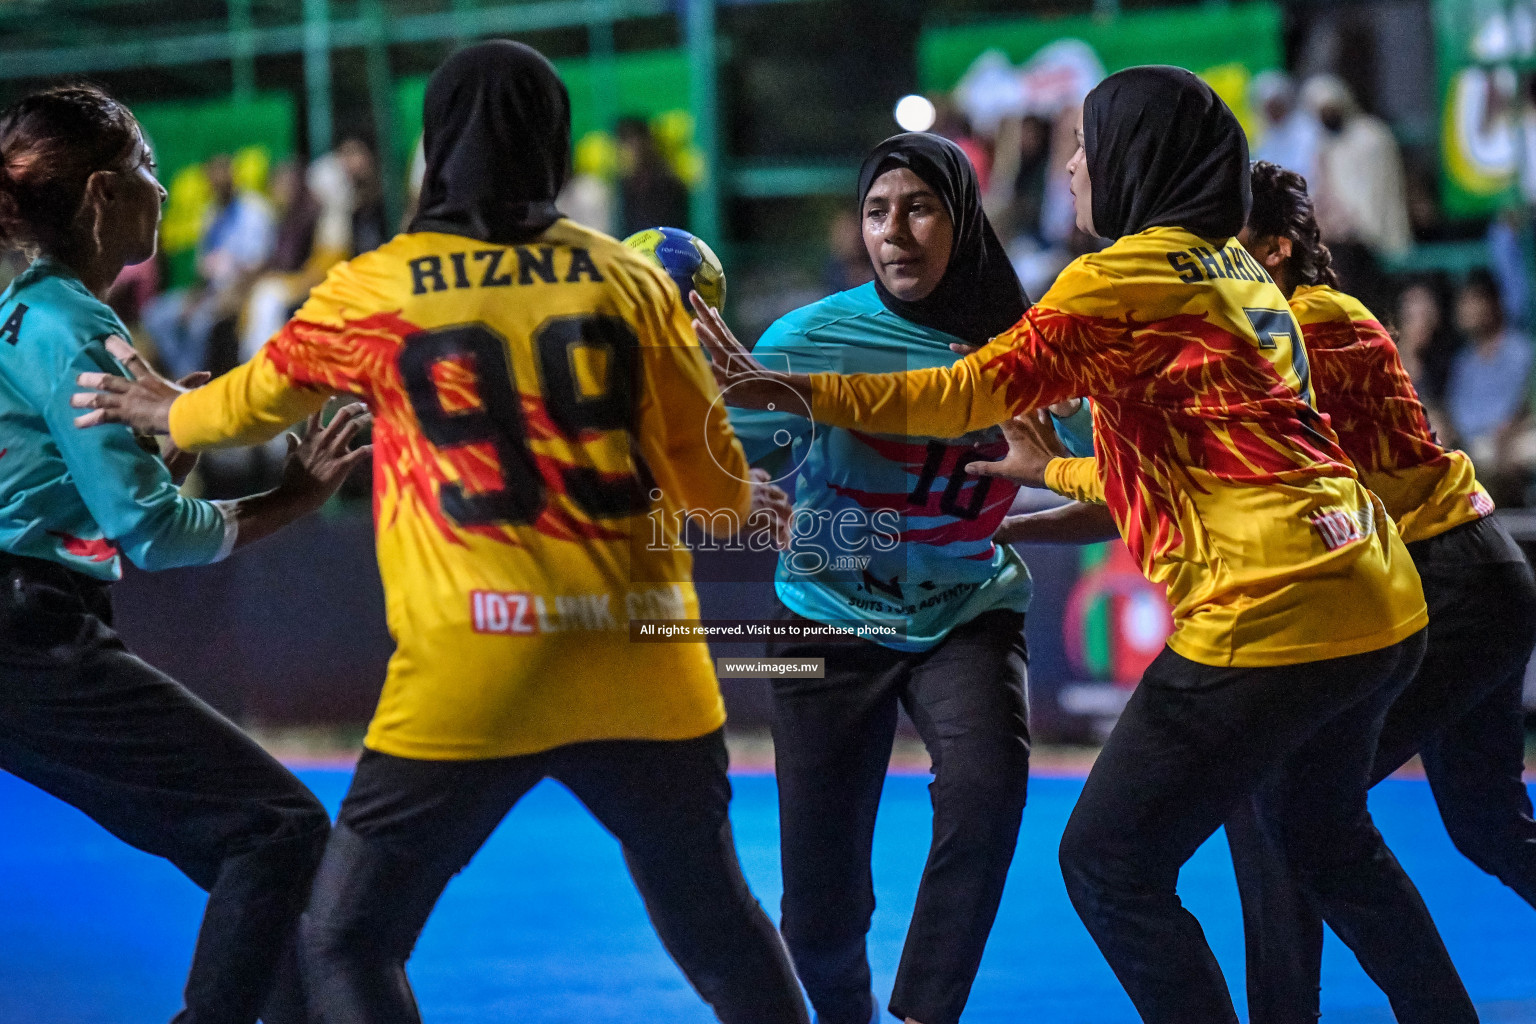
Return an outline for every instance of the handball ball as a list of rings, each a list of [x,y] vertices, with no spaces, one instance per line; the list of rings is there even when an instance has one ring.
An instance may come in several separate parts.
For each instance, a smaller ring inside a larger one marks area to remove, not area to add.
[[[624,245],[640,253],[663,270],[678,286],[686,306],[691,307],[688,297],[690,289],[697,291],[706,303],[718,309],[723,308],[726,292],[726,280],[723,268],[717,256],[705,242],[688,232],[677,228],[658,227],[639,231],[624,240]]]

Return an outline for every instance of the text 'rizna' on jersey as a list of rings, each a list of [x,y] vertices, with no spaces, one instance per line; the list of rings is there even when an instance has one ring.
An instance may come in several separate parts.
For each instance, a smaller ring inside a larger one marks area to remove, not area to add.
[[[517,246],[510,248],[490,248],[466,252],[448,252],[446,265],[441,255],[423,256],[409,261],[414,295],[458,289],[504,287],[514,285],[576,283],[585,280],[600,282],[604,279],[586,248],[574,247],[560,250],[559,255],[568,258],[564,269],[556,266],[556,248],[549,246]]]

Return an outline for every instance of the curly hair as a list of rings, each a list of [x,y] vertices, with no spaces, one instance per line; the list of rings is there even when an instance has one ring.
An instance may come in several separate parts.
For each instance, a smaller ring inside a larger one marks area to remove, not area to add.
[[[91,175],[126,158],[141,137],[138,123],[128,108],[97,87],[89,85],[68,85],[32,93],[0,113],[0,249],[17,247],[54,252],[66,243]]]
[[[1338,279],[1331,265],[1332,257],[1327,245],[1323,243],[1305,177],[1268,161],[1256,161],[1251,166],[1252,207],[1246,224],[1253,237],[1283,237],[1292,240],[1292,253],[1288,260],[1289,269],[1299,284],[1338,286]]]

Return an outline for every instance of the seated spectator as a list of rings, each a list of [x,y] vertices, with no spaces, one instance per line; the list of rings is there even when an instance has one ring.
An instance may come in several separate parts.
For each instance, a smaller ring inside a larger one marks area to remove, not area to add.
[[[1039,243],[1043,195],[1048,176],[1052,125],[1050,120],[1037,114],[1007,116],[999,123],[994,148],[989,186],[983,195],[984,209],[1000,237],[1006,239],[1029,238]]]
[[[643,229],[661,226],[688,228],[689,200],[687,187],[667,162],[646,121],[640,117],[628,116],[619,120],[616,130],[620,156],[619,194],[621,207],[619,236],[624,237]]]
[[[266,261],[273,245],[273,215],[265,200],[257,194],[236,190],[229,156],[223,154],[208,161],[205,169],[214,198],[197,250],[196,265],[200,283],[158,296],[144,309],[144,323],[170,376],[176,379],[207,368],[210,337],[218,323],[236,316],[243,305],[251,278]]]
[[[1520,470],[1513,460],[1512,444],[1527,412],[1527,395],[1533,361],[1531,340],[1506,324],[1496,280],[1484,269],[1471,273],[1457,299],[1456,321],[1467,343],[1452,363],[1446,398],[1446,412],[1457,443],[1470,455],[1497,501],[1501,488],[1507,497],[1524,489],[1514,478]]]

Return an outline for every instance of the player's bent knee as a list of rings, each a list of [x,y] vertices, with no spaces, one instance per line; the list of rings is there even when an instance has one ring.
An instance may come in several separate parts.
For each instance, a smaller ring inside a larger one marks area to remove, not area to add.
[[[1081,823],[1075,818],[1070,820],[1058,847],[1058,859],[1068,893],[1074,904],[1098,894],[1132,891],[1145,888],[1149,883],[1148,867],[1131,851],[1122,849],[1122,844],[1106,830]]]

